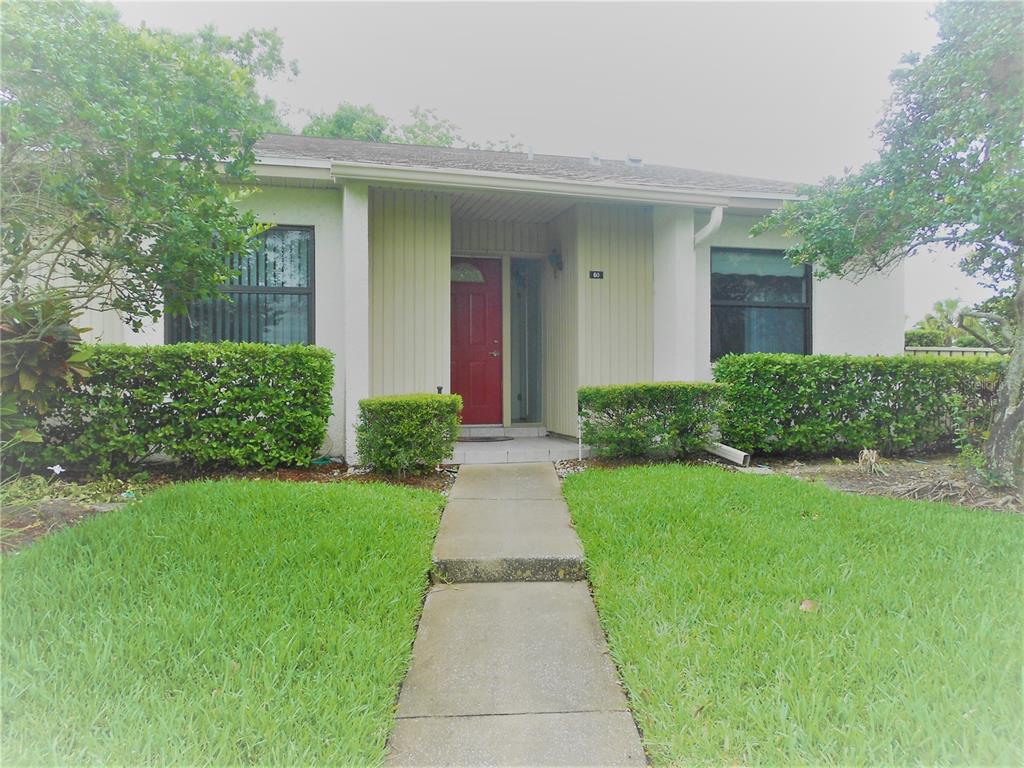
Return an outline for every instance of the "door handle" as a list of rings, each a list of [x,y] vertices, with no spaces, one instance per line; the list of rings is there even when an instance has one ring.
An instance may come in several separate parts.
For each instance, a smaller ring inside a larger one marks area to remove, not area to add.
[[[500,357],[500,352],[496,350],[490,352],[489,355],[493,357]]]

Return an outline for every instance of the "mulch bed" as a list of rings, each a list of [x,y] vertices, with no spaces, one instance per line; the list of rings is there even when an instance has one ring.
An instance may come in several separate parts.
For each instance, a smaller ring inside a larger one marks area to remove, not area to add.
[[[971,475],[958,461],[956,457],[946,455],[915,459],[883,459],[876,465],[880,472],[873,472],[853,459],[776,459],[754,462],[750,471],[781,474],[803,480],[821,482],[831,488],[850,493],[942,502],[982,509],[988,509],[1020,514],[1024,513],[1024,500],[1011,489],[990,487]],[[559,461],[556,466],[560,478],[590,468],[614,469],[619,467],[665,463],[646,459],[593,459]],[[739,467],[710,456],[706,457],[693,456],[682,462],[701,465],[712,464],[739,471]]]
[[[960,464],[955,456],[931,456],[917,459],[882,459],[878,464],[879,472],[871,472],[854,459],[834,460],[776,460],[763,463],[777,473],[809,481],[819,481],[835,489],[853,493],[942,502],[983,509],[997,510],[1020,514],[1024,512],[1024,500],[1011,489],[990,487],[982,482]]]

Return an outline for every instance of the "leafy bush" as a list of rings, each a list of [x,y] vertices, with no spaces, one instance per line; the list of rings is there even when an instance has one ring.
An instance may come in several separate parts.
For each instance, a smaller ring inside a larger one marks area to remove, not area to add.
[[[356,444],[361,461],[382,473],[402,475],[421,472],[431,468],[451,457],[459,431],[459,417],[462,407],[462,399],[458,395],[417,394],[370,398],[359,401],[359,420],[356,430]]]
[[[280,346],[244,343],[197,343],[143,347],[97,345],[91,349],[88,377],[57,398],[40,428],[45,441],[40,456],[43,462],[76,466],[96,474],[123,473],[157,452],[195,468],[216,466],[272,468],[281,465],[307,465],[321,450],[332,405],[333,361],[330,351],[310,346]]]
[[[716,420],[724,392],[723,385],[707,382],[667,382],[604,386],[587,386],[579,389],[578,396],[583,442],[591,446],[597,455],[612,456],[676,455],[699,448],[708,439]]]
[[[939,347],[946,346],[944,333],[939,330],[912,329],[905,332],[905,347],[912,347],[919,346],[926,347]]]
[[[869,357],[772,354],[727,355],[715,364],[715,380],[728,385],[727,404],[719,423],[723,441],[744,451],[766,454],[819,454],[850,453],[866,447],[893,453],[908,451],[932,451],[952,448],[965,430],[974,442],[982,439],[990,425],[1000,376],[1005,360],[998,358]]]

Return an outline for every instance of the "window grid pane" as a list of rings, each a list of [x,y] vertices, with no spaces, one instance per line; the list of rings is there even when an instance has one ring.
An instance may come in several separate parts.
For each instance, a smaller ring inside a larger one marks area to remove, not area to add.
[[[229,265],[237,272],[223,287],[224,298],[195,301],[190,304],[187,315],[167,318],[167,338],[169,343],[196,341],[212,342],[225,341],[272,343],[276,344],[312,343],[312,280],[313,234],[311,228],[277,227],[265,232],[259,244],[248,254],[230,257]]]

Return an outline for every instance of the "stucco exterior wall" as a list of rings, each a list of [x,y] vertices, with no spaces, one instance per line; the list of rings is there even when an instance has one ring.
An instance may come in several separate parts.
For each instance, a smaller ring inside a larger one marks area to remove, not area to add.
[[[901,266],[884,275],[873,275],[857,283],[838,278],[814,281],[812,288],[812,354],[895,355],[903,352],[904,300],[904,274]],[[792,240],[776,233],[768,233],[752,238],[748,233],[759,217],[737,215],[726,212],[721,229],[696,249],[698,303],[695,326],[695,369],[699,378],[711,379],[710,346],[710,251],[712,247],[783,249],[793,244]],[[708,221],[708,214],[698,214],[695,227],[700,228]]]
[[[439,385],[445,393],[450,391],[450,302],[451,200],[447,193],[372,188],[370,192],[370,394],[375,395],[434,392]]]
[[[342,198],[340,189],[301,189],[281,187],[264,187],[242,201],[241,206],[252,211],[260,221],[280,225],[314,226],[314,282],[315,344],[334,352],[335,377],[332,392],[334,412],[329,422],[324,449],[329,455],[343,455],[345,448],[345,428],[344,419],[345,385],[344,365],[346,337],[343,318],[343,305],[339,288],[343,281],[341,240],[342,232]]]

